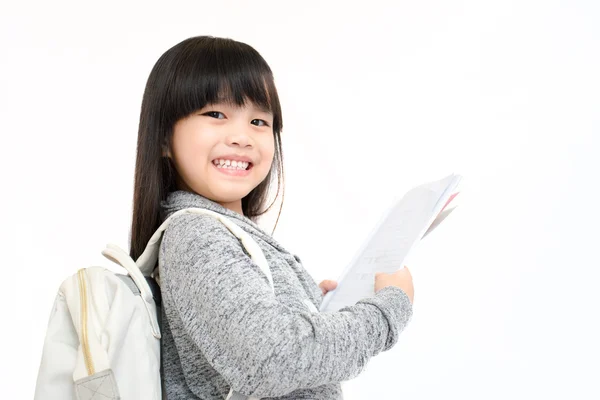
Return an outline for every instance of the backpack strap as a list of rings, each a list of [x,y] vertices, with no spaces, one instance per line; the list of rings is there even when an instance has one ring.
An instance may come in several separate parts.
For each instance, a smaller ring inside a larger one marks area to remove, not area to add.
[[[184,213],[209,215],[214,217],[224,224],[229,230],[233,234],[239,239],[251,258],[259,267],[266,276],[274,294],[274,288],[272,276],[266,259],[261,249],[251,236],[229,218],[219,213],[209,210],[201,208],[185,208],[174,213],[162,223],[152,236],[145,249],[136,262],[138,268],[144,276],[150,276],[155,268],[158,257],[159,250],[163,232],[164,232],[173,218]]]
[[[162,235],[174,217],[186,213],[211,215],[224,224],[240,241],[253,260],[267,277],[273,294],[274,288],[271,272],[266,259],[258,244],[254,241],[250,235],[224,215],[202,208],[185,208],[174,213],[162,223],[152,236],[143,252],[135,262],[125,251],[115,244],[109,243],[102,252],[105,257],[125,268],[139,290],[151,322],[153,335],[157,338],[161,338],[160,327],[153,307],[154,303],[153,293],[145,277],[150,276],[156,266]]]

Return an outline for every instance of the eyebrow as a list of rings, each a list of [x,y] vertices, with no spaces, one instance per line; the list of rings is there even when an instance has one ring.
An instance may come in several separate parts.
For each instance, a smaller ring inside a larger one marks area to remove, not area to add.
[[[266,106],[260,105],[257,106],[256,104],[252,103],[252,107],[257,110],[269,114],[273,114],[273,113],[270,109],[270,108]]]

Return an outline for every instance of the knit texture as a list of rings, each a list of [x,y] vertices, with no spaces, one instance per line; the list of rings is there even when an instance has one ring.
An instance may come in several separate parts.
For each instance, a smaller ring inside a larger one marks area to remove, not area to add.
[[[287,251],[250,219],[197,194],[184,191],[175,191],[161,204],[167,217],[179,210],[191,207],[205,208],[225,215],[251,235],[262,249],[271,270],[275,291],[273,295],[267,278],[251,259],[239,240],[220,222],[210,215],[184,214],[175,217],[164,233],[159,254],[159,270],[163,303],[163,352],[164,384],[168,399],[224,399],[231,388],[244,395],[267,399],[343,399],[340,382],[357,377],[372,357],[393,347],[412,315],[412,306],[407,295],[398,287],[385,287],[374,295],[336,312],[313,312],[303,301],[307,299],[319,309],[323,296],[317,283],[304,268],[299,257]]]

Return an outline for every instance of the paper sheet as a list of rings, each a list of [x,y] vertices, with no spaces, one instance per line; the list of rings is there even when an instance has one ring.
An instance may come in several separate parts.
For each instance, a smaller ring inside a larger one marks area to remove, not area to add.
[[[354,258],[346,268],[338,280],[338,285],[336,289],[327,293],[321,307],[321,312],[336,311],[345,306],[354,304],[360,299],[374,295],[374,280],[376,272],[382,272],[391,273],[403,267],[403,262],[417,242],[430,233],[446,218],[453,209],[444,210],[456,195],[456,189],[462,177],[458,175],[453,174],[443,179],[419,186],[411,190],[407,193],[389,209],[378,223]]]

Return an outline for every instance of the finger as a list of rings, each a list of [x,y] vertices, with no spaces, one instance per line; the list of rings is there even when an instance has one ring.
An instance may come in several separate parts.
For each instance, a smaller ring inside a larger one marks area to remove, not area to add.
[[[337,282],[332,280],[327,280],[325,281],[324,282],[324,287],[328,290],[332,290],[336,288],[337,286]]]
[[[324,296],[326,294],[327,290],[325,286],[325,281],[322,281],[318,286],[321,290]]]
[[[337,282],[332,280],[324,280],[318,285],[321,289],[323,293],[324,294],[325,294],[329,291],[334,290],[337,286]]]

